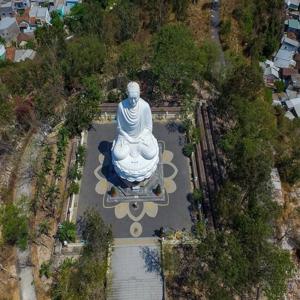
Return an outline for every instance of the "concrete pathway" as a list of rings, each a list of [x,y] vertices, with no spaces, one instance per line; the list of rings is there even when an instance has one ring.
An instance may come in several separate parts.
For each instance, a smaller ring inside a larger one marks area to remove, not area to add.
[[[110,292],[108,296],[108,300],[159,300],[163,299],[163,283],[161,270],[160,253],[161,249],[160,244],[156,238],[140,238],[136,239],[132,238],[125,239],[115,239],[114,243],[114,247],[111,259],[110,288]]]

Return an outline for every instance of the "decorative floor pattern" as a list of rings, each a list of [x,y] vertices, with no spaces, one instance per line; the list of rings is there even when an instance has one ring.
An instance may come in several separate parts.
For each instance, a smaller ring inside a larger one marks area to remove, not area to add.
[[[110,162],[105,158],[105,154],[100,153],[98,157],[99,164],[94,171],[94,174],[98,181],[95,187],[96,193],[102,196],[101,199],[103,202],[103,208],[108,209],[114,209],[114,212],[116,219],[122,219],[127,217],[133,222],[128,229],[132,237],[139,237],[143,232],[143,228],[140,222],[146,215],[151,218],[156,218],[160,206],[169,206],[169,194],[176,192],[177,187],[174,179],[178,173],[178,169],[172,161],[174,156],[172,152],[164,149],[162,155],[162,159],[163,171],[165,166],[168,166],[169,174],[164,174],[163,181],[163,187],[165,195],[165,201],[159,202],[154,199],[151,201],[145,201],[139,202],[134,200],[125,202],[117,200],[115,203],[107,202],[105,195],[109,192],[110,184],[101,170],[105,169]],[[110,152],[110,149],[106,150]]]

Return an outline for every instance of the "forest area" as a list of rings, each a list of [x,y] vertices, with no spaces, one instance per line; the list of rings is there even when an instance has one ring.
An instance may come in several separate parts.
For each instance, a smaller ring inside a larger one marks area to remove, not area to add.
[[[218,91],[219,97],[211,104],[222,124],[219,146],[225,158],[226,176],[215,199],[217,225],[214,232],[207,231],[204,220],[198,222],[193,237],[198,244],[169,249],[166,255],[165,267],[169,275],[167,286],[169,299],[202,299],[221,300],[264,295],[269,299],[280,299],[286,291],[287,281],[294,273],[298,258],[281,249],[277,223],[285,210],[273,201],[270,179],[272,168],[277,167],[283,184],[292,187],[300,181],[300,123],[298,119],[291,121],[285,118],[282,110],[272,107],[269,92],[265,89],[258,61],[269,56],[278,48],[282,30],[283,0],[245,1],[223,1],[220,28],[221,41],[226,60],[226,67],[216,72],[220,49],[209,37],[209,26],[201,38],[195,32],[190,16],[198,1],[180,0],[127,0],[114,2],[106,0],[87,0],[73,8],[70,15],[63,20],[56,14],[52,14],[52,26],[37,28],[34,46],[38,53],[34,60],[15,64],[3,61],[0,66],[0,158],[11,155],[18,140],[29,132],[45,126],[53,129],[59,124],[63,124],[57,147],[64,154],[66,140],[80,134],[100,114],[100,104],[104,102],[118,102],[124,98],[125,86],[128,80],[136,80],[140,83],[143,97],[148,100],[151,106],[175,106],[194,107],[200,97],[198,89],[210,87]],[[67,261],[53,274],[52,299],[81,299],[84,292],[87,299],[102,299],[105,288],[106,252],[112,238],[110,229],[103,225],[100,217],[89,212],[86,220],[87,228],[96,228],[100,231],[86,231],[87,244],[83,251],[83,257],[77,262]],[[27,228],[29,221],[10,203],[11,195],[8,188],[1,190],[1,199],[5,204],[0,215],[0,224],[8,224],[3,239],[6,244],[24,246],[32,237]],[[47,169],[47,149],[42,153],[45,169],[40,170],[43,178],[57,169]],[[296,243],[295,254],[300,248],[300,238],[295,230],[290,234]],[[33,212],[41,204],[40,194],[32,202]],[[209,14],[210,2],[201,5],[204,15]],[[95,234],[103,236],[103,244],[97,242]],[[44,265],[44,273],[50,277],[48,265]],[[201,202],[201,196],[195,194],[194,198]],[[102,224],[101,230],[96,224]]]

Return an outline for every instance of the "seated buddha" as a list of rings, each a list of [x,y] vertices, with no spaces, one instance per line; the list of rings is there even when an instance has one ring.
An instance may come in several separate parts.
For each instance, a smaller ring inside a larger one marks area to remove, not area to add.
[[[147,178],[149,178],[156,169],[159,159],[159,150],[157,141],[152,132],[152,116],[150,107],[147,102],[140,98],[140,89],[138,83],[134,82],[130,82],[127,87],[128,98],[119,103],[117,113],[117,135],[113,143],[112,150],[112,160],[115,170],[120,177],[131,182],[140,182]]]

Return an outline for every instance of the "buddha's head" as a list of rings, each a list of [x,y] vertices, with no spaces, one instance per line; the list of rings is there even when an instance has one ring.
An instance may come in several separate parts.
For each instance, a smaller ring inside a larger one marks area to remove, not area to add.
[[[129,82],[127,86],[127,92],[130,105],[130,106],[135,107],[138,102],[140,98],[140,88],[138,83],[136,82]]]

